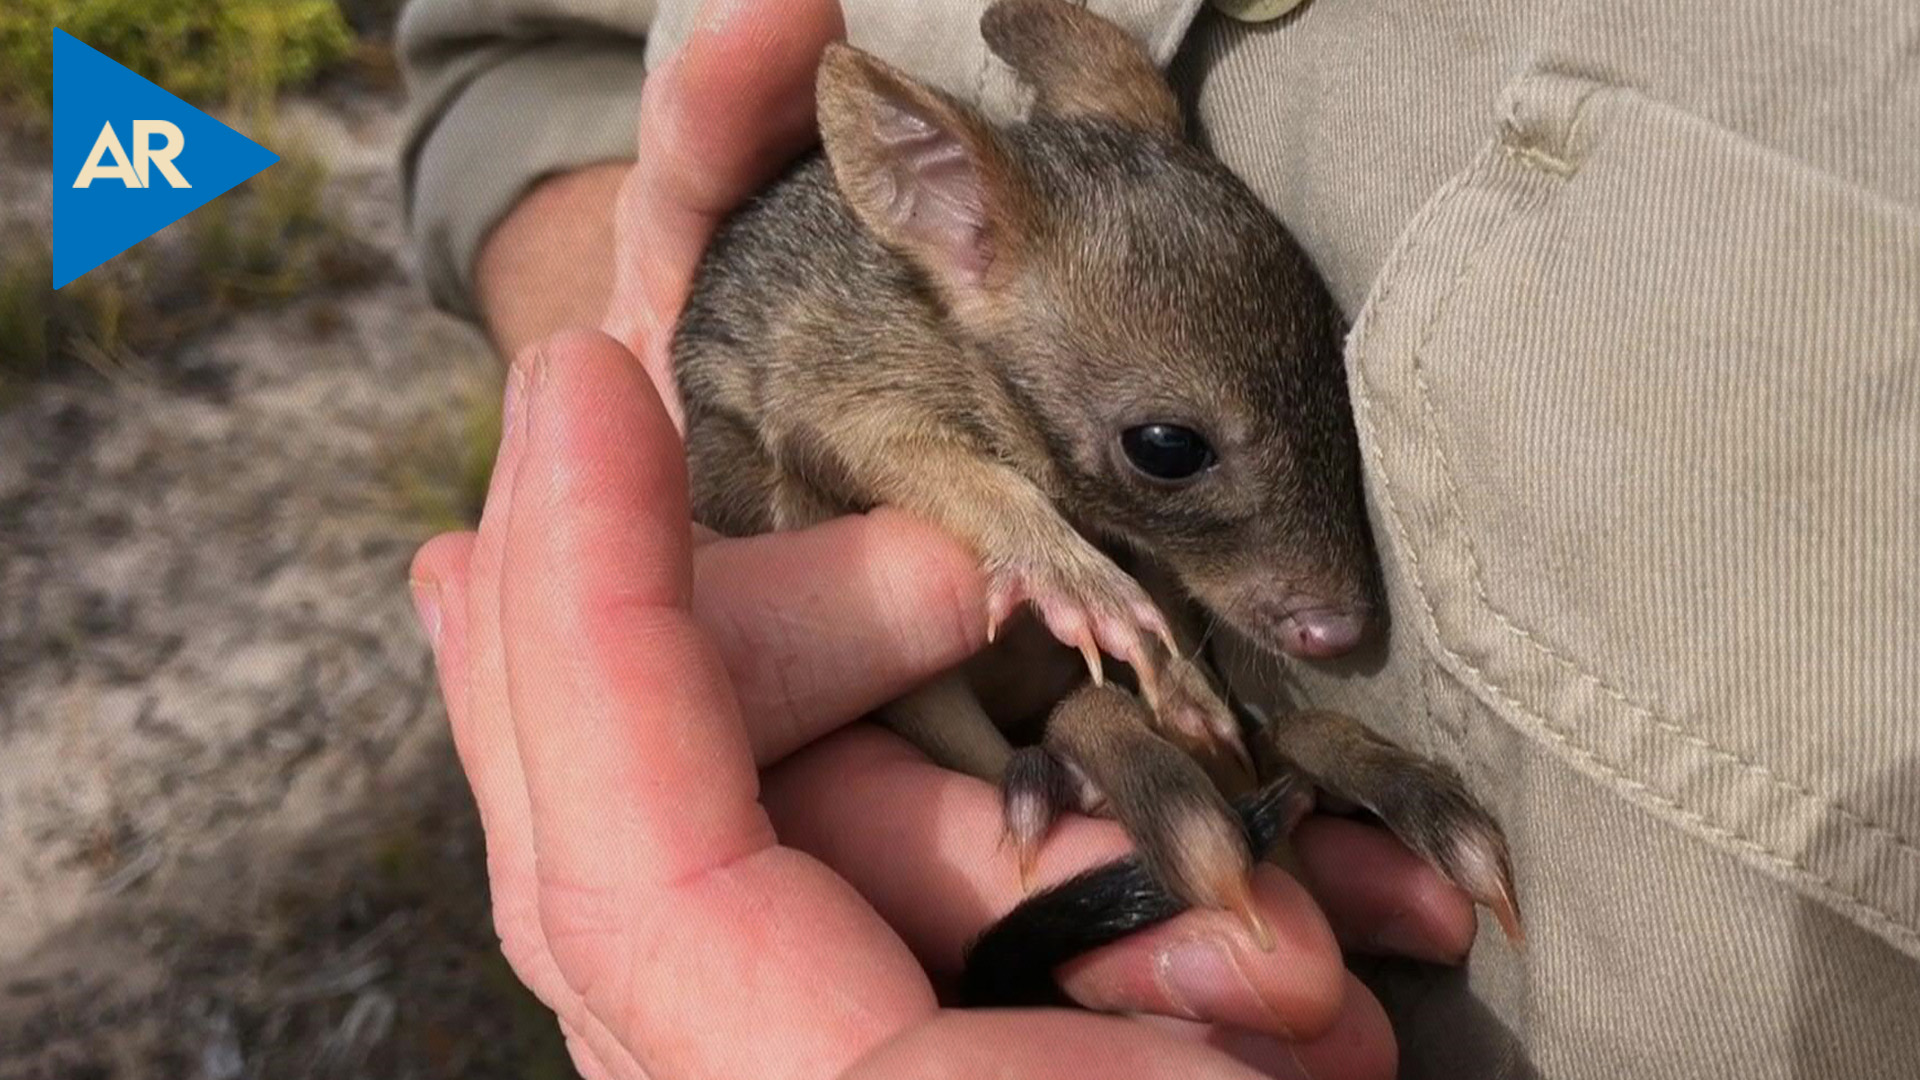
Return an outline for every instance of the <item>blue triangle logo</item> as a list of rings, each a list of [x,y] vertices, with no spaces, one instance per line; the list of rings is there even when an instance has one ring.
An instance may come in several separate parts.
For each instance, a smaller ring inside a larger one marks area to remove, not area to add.
[[[278,156],[59,29],[53,30],[54,94],[53,288],[59,288],[277,162]]]

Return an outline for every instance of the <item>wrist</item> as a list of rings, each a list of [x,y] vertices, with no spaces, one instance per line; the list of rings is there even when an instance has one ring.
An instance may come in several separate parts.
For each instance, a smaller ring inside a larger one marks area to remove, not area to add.
[[[476,283],[480,312],[496,349],[504,359],[564,328],[598,326],[605,312],[613,279],[613,213],[616,197],[631,165],[617,162],[597,164],[547,178],[534,186],[488,235],[476,263]]]

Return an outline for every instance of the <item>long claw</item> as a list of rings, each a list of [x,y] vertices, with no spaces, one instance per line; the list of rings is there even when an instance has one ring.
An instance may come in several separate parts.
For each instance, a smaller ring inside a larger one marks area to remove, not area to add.
[[[1508,941],[1515,946],[1525,946],[1526,936],[1519,910],[1508,890],[1503,886],[1495,896],[1478,898],[1490,908]]]
[[[1525,940],[1505,840],[1491,820],[1461,793],[1456,793],[1461,816],[1448,823],[1448,841],[1437,849],[1445,858],[1435,861],[1440,869],[1474,899],[1492,912],[1509,942],[1520,946]]]
[[[1040,840],[1038,836],[1028,834],[1016,829],[1010,819],[1002,831],[1001,844],[1013,846],[1021,893],[1029,895],[1032,891],[1033,872],[1036,866]]]
[[[1037,859],[1038,843],[1023,843],[1018,845],[1016,852],[1020,887],[1023,894],[1030,894],[1033,890],[1033,876]]]
[[[1126,624],[1110,619],[1100,619],[1095,623],[1094,632],[1100,647],[1107,653],[1139,669],[1151,667],[1146,661],[1140,637],[1136,629]]]
[[[1497,821],[1467,792],[1459,773],[1380,739],[1356,720],[1334,713],[1308,710],[1266,724],[1265,736],[1277,754],[1297,764],[1316,784],[1322,808],[1338,814],[1341,803],[1365,807],[1414,851],[1494,916],[1506,937],[1517,947],[1525,942],[1525,931],[1506,841]]]
[[[1236,766],[1250,777],[1257,774],[1252,755],[1230,710],[1214,700],[1210,689],[1196,690],[1203,698],[1181,697],[1183,687],[1156,667],[1136,668],[1143,695],[1157,717],[1186,738],[1220,756],[1232,759]],[[1185,670],[1191,667],[1185,659],[1175,659],[1174,664]]]
[[[1166,645],[1169,656],[1177,655],[1176,642],[1164,614],[1147,598],[1137,582],[1106,561],[1081,565],[1076,561],[1063,566],[1012,566],[995,568],[987,605],[987,641],[994,642],[1013,605],[1029,603],[1055,639],[1079,650],[1088,658],[1088,668],[1094,685],[1106,684],[1098,657],[1101,651],[1140,670],[1149,670],[1158,663],[1148,642],[1150,634]]]
[[[1156,636],[1162,644],[1170,657],[1177,657],[1182,655],[1177,642],[1170,631],[1163,626],[1156,630]]]
[[[1257,907],[1248,878],[1243,875],[1230,880],[1219,883],[1219,895],[1226,910],[1233,914],[1247,930],[1255,945],[1263,952],[1272,952],[1276,946],[1276,937]]]
[[[1270,953],[1275,950],[1277,942],[1273,932],[1256,908],[1250,905],[1235,912],[1245,926],[1256,946],[1261,952]]]
[[[1151,709],[1158,715],[1163,699],[1164,683],[1161,670],[1157,665],[1135,666],[1135,673],[1140,685],[1141,695]]]
[[[1014,753],[1002,778],[1003,841],[1014,845],[1022,892],[1030,891],[1033,873],[1042,841],[1061,812],[1068,807],[1073,796],[1070,776],[1063,764],[1041,747],[1028,747]]]
[[[1100,650],[1096,644],[1090,639],[1083,639],[1079,644],[1079,648],[1088,667],[1092,682],[1096,686],[1104,686],[1105,682]]]
[[[1175,637],[1164,616],[1149,604],[1144,611],[1137,610],[1136,615],[1140,620],[1155,636],[1165,648],[1170,659],[1180,657],[1182,653]]]

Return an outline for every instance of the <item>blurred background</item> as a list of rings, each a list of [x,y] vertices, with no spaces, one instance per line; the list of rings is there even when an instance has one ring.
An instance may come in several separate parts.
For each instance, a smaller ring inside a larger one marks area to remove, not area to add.
[[[0,4],[0,1078],[535,1077],[571,1074],[549,1014],[518,988],[491,935],[480,837],[404,587],[408,560],[421,539],[475,518],[497,436],[498,367],[475,332],[427,309],[406,264],[394,170],[402,95],[390,46],[399,0],[7,0]],[[51,29],[56,25],[280,153],[281,163],[56,293],[49,288]]]

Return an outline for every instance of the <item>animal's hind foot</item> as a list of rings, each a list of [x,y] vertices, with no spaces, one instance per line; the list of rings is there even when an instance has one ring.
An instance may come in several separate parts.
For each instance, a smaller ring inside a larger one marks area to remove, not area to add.
[[[1014,847],[1023,889],[1029,889],[1038,850],[1055,821],[1067,811],[1100,814],[1106,810],[1105,798],[1084,774],[1042,746],[1028,746],[1013,752],[1001,781],[1002,807],[1006,841]]]
[[[1120,822],[1134,842],[1144,866],[1176,896],[1194,906],[1230,911],[1239,917],[1262,948],[1271,947],[1272,935],[1254,906],[1250,878],[1253,860],[1242,824],[1205,771],[1191,757],[1153,731],[1147,707],[1133,695],[1119,688],[1088,686],[1065,698],[1048,721],[1045,748],[1078,768],[1105,797],[1108,812]]]
[[[1332,795],[1351,802],[1374,814],[1389,830],[1475,900],[1490,909],[1510,941],[1522,942],[1524,935],[1505,837],[1497,823],[1469,792],[1455,771],[1381,739],[1354,719],[1332,712],[1310,711],[1288,715],[1269,724],[1269,737],[1276,752]]]

